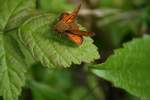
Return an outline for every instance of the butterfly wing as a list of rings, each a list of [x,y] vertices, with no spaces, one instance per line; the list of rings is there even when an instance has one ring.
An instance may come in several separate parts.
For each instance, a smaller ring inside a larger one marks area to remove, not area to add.
[[[73,34],[68,33],[66,34],[70,40],[74,42],[78,45],[81,45],[83,42],[83,37],[82,36]]]
[[[93,36],[95,34],[92,32],[83,31],[77,30],[70,30],[70,32],[77,35],[86,36]]]
[[[59,21],[64,19],[65,18],[71,14],[68,14],[70,13],[64,12],[60,14]]]
[[[63,22],[67,23],[71,23],[75,22],[75,20],[80,9],[81,5],[82,4],[78,4],[78,5],[71,14],[68,15],[63,18]]]

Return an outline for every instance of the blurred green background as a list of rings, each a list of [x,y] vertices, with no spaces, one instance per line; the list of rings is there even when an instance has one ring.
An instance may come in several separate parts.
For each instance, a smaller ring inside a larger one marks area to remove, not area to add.
[[[93,32],[96,34],[93,38],[94,40],[94,44],[99,48],[99,52],[101,55],[101,59],[97,60],[96,63],[101,63],[105,61],[113,52],[113,50],[117,48],[122,47],[122,44],[131,40],[136,37],[141,37],[145,34],[150,34],[150,2],[147,0],[82,0],[82,7],[79,13],[78,22],[88,30]],[[42,68],[42,65],[38,64],[33,65],[29,72],[29,78],[27,82],[27,86],[23,89],[22,96],[20,96],[20,100],[139,100],[139,99],[128,93],[124,90],[117,88],[113,87],[113,84],[105,80],[100,78],[95,75],[87,68],[86,64],[77,65],[73,65],[67,69],[52,69]],[[46,12],[55,14],[59,16],[61,12],[68,11],[72,11],[79,1],[80,0],[36,0],[37,5],[37,9]]]

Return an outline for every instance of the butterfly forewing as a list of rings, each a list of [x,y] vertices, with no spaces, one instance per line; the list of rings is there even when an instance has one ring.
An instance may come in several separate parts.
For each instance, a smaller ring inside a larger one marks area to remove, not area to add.
[[[64,12],[60,14],[59,21],[62,20],[64,20],[67,16],[71,15],[69,13],[65,12]]]
[[[71,23],[75,22],[75,20],[77,16],[81,6],[81,4],[78,4],[78,5],[71,14],[67,16],[63,19],[65,23]]]

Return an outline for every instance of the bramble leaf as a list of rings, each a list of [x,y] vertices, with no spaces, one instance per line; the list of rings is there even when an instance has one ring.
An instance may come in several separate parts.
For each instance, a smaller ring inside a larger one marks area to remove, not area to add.
[[[65,67],[69,67],[72,63],[79,64],[83,61],[88,63],[98,58],[99,58],[99,54],[98,54],[96,46],[92,44],[93,40],[92,39],[88,37],[84,37],[84,42],[81,46],[77,46],[70,41],[63,35],[59,33],[54,32],[53,29],[53,23],[56,17],[56,16],[45,14],[40,14],[42,15],[35,16],[26,21],[21,27],[19,31],[19,35],[20,39],[22,42],[29,50],[33,56],[36,60],[41,62],[44,66],[52,67],[61,66]]]
[[[1,32],[0,37],[0,95],[4,97],[2,98],[5,100],[17,100],[18,97],[21,91],[21,88],[24,84],[25,79],[25,75],[24,75],[26,70],[25,65],[18,54],[20,53],[15,51],[17,50],[18,51],[17,45],[14,39],[9,36],[5,35],[4,36]]]
[[[115,54],[108,58],[108,59],[105,63],[101,64],[95,65],[94,66],[93,72],[97,75],[113,82],[115,86],[122,88],[133,94],[138,97],[145,100],[145,99],[149,100],[150,98],[149,93],[150,95],[150,77],[149,79],[150,73],[150,60],[149,62],[150,56],[150,36],[145,36],[141,39],[135,39],[131,42],[128,43],[124,45],[124,48],[119,49],[115,51]]]
[[[31,15],[32,15],[31,13],[35,6],[35,0],[0,0],[0,41],[0,96],[2,96],[4,100],[17,100],[19,95],[20,95],[21,89],[21,88],[24,84],[25,78],[25,72],[27,68],[24,66],[26,65],[23,60],[23,56],[21,55],[21,51],[18,50],[21,48],[19,48],[17,40],[12,36],[9,34],[13,34],[12,35],[16,34],[16,29],[13,28],[16,28],[22,23]],[[14,31],[12,30],[10,29],[14,29]]]
[[[6,28],[10,29],[15,28],[19,25],[26,19],[27,19],[31,12],[31,9],[32,11],[35,7],[35,0],[0,0],[0,5],[1,3],[0,10],[0,31],[3,31],[4,29],[7,30]]]

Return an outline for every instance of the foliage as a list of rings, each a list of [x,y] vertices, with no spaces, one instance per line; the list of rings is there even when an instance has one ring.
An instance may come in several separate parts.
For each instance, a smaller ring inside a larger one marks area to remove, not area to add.
[[[39,8],[46,12],[57,13],[63,12],[66,11],[71,11],[73,9],[74,5],[70,4],[69,6],[66,2],[66,0],[59,0],[59,2],[55,0],[39,0]],[[60,6],[57,6],[58,5]]]
[[[25,100],[29,99],[34,100],[59,100],[57,99],[66,100],[84,100],[82,99],[91,100],[128,100],[149,99],[150,89],[150,81],[148,77],[150,72],[149,65],[150,67],[149,59],[150,55],[149,50],[150,36],[144,34],[149,34],[150,24],[150,7],[150,3],[146,0],[132,0],[128,1],[124,0],[82,0],[82,7],[79,13],[79,22],[81,21],[84,26],[90,31],[94,32],[96,35],[92,37],[84,37],[84,41],[82,45],[78,46],[67,38],[65,35],[55,32],[53,28],[61,13],[72,11],[79,0],[0,0],[0,100],[11,100]],[[86,29],[79,24],[81,31]],[[109,82],[113,83],[114,87],[109,83]],[[138,39],[134,39],[132,38],[138,37]],[[125,42],[130,41],[132,42],[125,43]],[[101,78],[107,79],[105,81]],[[115,50],[114,54],[111,53]],[[89,65],[94,67],[88,67]],[[99,52],[101,54],[100,58]],[[115,88],[117,87],[122,89]],[[122,49],[122,45],[124,44]]]
[[[147,99],[149,99],[150,89],[150,80],[149,76],[150,74],[150,70],[149,65],[150,67],[150,63],[148,60],[150,56],[150,49],[149,45],[150,41],[150,36],[145,36],[141,39],[135,39],[131,42],[128,43],[123,46],[125,47],[117,50],[116,49],[114,55],[108,58],[108,59],[105,63],[96,65],[93,66],[97,69],[94,69],[93,72],[99,76],[104,78],[113,82],[115,86],[122,88],[137,96],[144,100]]]
[[[8,0],[10,1],[4,0],[6,1],[0,0],[1,5],[0,8],[0,52],[1,57],[0,62],[0,69],[1,67],[0,74],[0,95],[4,97],[4,100],[16,100],[18,95],[20,95],[21,89],[21,88],[24,84],[25,80],[25,76],[26,66],[21,55],[18,53],[20,52],[18,47],[16,41],[10,34],[16,34],[16,31],[12,31],[6,32],[10,29],[15,28],[25,20],[28,15],[29,17],[30,9],[34,9],[34,1],[28,0],[25,1],[21,0]]]
[[[59,67],[57,66],[65,67],[69,67],[72,63],[79,64],[83,61],[88,63],[94,60],[95,59],[99,58],[99,56],[95,46],[92,43],[92,39],[86,37],[83,45],[79,47],[72,43],[71,42],[69,46],[66,42],[70,43],[69,39],[68,42],[65,37],[58,35],[59,34],[52,31],[53,24],[54,20],[55,22],[56,16],[52,17],[52,15],[41,13],[35,11],[35,1],[33,0],[4,0],[6,1],[0,0],[1,5],[0,8],[0,53],[1,57],[0,62],[1,62],[0,67],[1,68],[0,73],[0,95],[3,96],[4,100],[17,100],[17,96],[20,95],[22,85],[23,87],[24,85],[26,76],[27,76],[25,72],[26,72],[28,68],[31,64],[28,58],[26,58],[28,54],[27,55],[27,50],[25,51],[24,49],[29,49],[30,52],[33,57],[37,62],[40,61],[44,66],[53,67]]]

